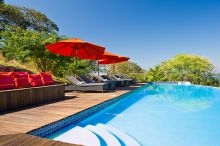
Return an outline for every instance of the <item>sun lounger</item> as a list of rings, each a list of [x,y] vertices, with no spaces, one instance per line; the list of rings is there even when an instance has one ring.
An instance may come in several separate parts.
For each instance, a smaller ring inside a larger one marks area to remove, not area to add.
[[[79,78],[73,77],[74,76],[69,76],[65,78],[71,82],[71,85],[65,86],[65,91],[99,91],[103,92],[109,89],[108,86],[108,84],[106,83],[87,83],[83,81],[80,81]]]
[[[119,80],[113,79],[108,76],[104,75],[102,75],[103,78],[108,80],[111,81],[115,81],[116,82],[116,86],[125,86],[126,84],[127,83],[123,80]]]
[[[114,75],[111,77],[118,79],[126,80],[127,81],[129,85],[134,83],[134,80],[132,79],[127,78],[122,75],[121,76],[119,75]]]
[[[133,85],[135,83],[135,79],[134,78],[130,78],[126,75],[117,75],[123,79],[130,79],[132,82]]]
[[[79,78],[85,82],[88,83],[95,83],[104,84],[108,84],[109,89],[110,89],[114,90],[115,88],[115,83],[107,82],[96,82],[96,81],[86,77],[87,76],[81,75],[79,75]]]
[[[95,83],[97,82],[83,75],[79,75],[78,77],[82,80],[86,82],[87,83]]]
[[[125,79],[123,79],[113,76],[110,77],[113,79],[119,81],[123,81],[124,83],[124,85],[130,85],[129,81]]]
[[[104,79],[102,76],[94,76],[93,79],[94,80],[97,82],[101,82],[110,83],[111,85],[111,89],[115,89],[116,87],[116,81]]]

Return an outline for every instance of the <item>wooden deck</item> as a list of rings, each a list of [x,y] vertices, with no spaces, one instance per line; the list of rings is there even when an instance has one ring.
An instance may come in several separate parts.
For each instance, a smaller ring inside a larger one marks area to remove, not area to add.
[[[39,137],[26,134],[13,134],[11,135],[6,135],[0,136],[0,146],[31,146],[29,145],[34,146],[34,145],[37,146],[37,145],[44,146],[49,146],[47,145],[54,146],[80,146],[78,145],[65,143],[63,142],[55,141],[47,139],[41,138]]]
[[[90,93],[74,92],[66,93],[66,96],[64,100],[57,102],[43,105],[26,109],[12,112],[1,115],[0,116],[0,135],[5,135],[21,133],[26,133],[32,130],[36,129],[40,127],[56,121],[81,111],[90,107],[96,105],[105,101],[116,97],[139,87],[144,84],[138,83],[140,84],[136,84],[129,87],[123,87],[119,88],[115,91],[113,91],[105,93]]]

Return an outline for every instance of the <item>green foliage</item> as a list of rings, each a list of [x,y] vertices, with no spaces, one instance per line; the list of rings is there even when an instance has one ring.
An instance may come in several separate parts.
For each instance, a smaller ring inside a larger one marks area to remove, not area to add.
[[[2,31],[12,28],[7,26],[20,27],[23,29],[26,29],[35,30],[39,32],[44,31],[49,32],[56,31],[58,30],[58,26],[43,14],[33,9],[31,9],[24,7],[18,7],[6,4],[0,4],[0,21],[1,19],[0,26],[0,30]]]
[[[183,55],[178,55],[176,56],[172,59],[162,63],[163,64],[158,65],[154,68],[149,70],[147,74],[148,74],[148,81],[189,81],[195,84],[210,85],[216,85],[217,81],[213,78],[213,74],[214,66],[205,58],[199,56],[182,54]]]
[[[115,64],[108,65],[109,68],[108,73],[111,74],[115,74],[113,73],[120,74],[125,74],[127,75],[133,73],[143,73],[143,69],[137,64],[133,62],[127,61],[128,62],[123,62]]]
[[[28,27],[28,24],[23,15],[17,7],[5,4],[0,4],[0,21],[1,19],[0,26],[0,30],[2,31],[8,29],[7,26],[18,26],[25,29]]]
[[[1,32],[1,37],[4,38],[0,40],[2,48],[2,52],[5,58],[9,60],[13,60],[11,59],[17,60],[21,62],[26,62],[30,60],[34,62],[37,67],[40,71],[46,71],[50,69],[48,68],[52,68],[52,64],[54,59],[58,56],[53,54],[43,47],[46,45],[57,41],[60,39],[56,33],[52,33],[48,34],[47,32],[43,32],[39,33],[35,31],[29,30],[25,30],[18,27],[14,29],[13,30],[13,31],[9,30],[7,31]]]
[[[71,75],[75,74],[80,75],[88,75],[96,70],[97,66],[96,68],[96,63],[95,61],[87,60],[81,60],[77,59],[77,64],[76,62],[76,58],[70,57],[65,57],[64,62],[63,60],[64,64],[61,66],[59,66],[59,73],[62,73],[58,75],[55,71],[55,74],[57,74],[57,76],[64,77],[67,75]]]
[[[59,36],[55,33],[39,32],[31,30],[25,30],[17,27],[12,32],[11,30],[5,31],[1,33],[1,37],[3,38],[0,42],[2,47],[1,51],[4,56],[7,60],[15,60],[19,61],[23,63],[30,62],[30,61],[34,63],[36,67],[39,71],[50,71],[56,76],[60,77],[64,77],[69,74],[87,74],[91,72],[95,69],[95,65],[96,65],[94,61],[83,60],[79,60],[77,61],[78,63],[76,67],[76,59],[72,57],[66,57],[58,55],[56,55],[50,52],[46,49],[44,47],[45,45],[53,43],[59,41],[60,39],[64,39],[64,36]]]
[[[150,68],[148,72],[147,73],[147,81],[150,82],[163,81],[167,81],[167,80],[165,76],[164,72],[160,65],[156,65],[155,68]]]
[[[4,0],[0,0],[0,4],[4,4]]]
[[[57,65],[53,64],[51,65],[53,66],[49,67],[51,72],[56,76],[58,77],[65,78],[65,76],[70,75],[81,74],[88,75],[92,72],[94,71],[95,63],[94,61],[86,60],[77,60],[77,66],[76,63],[76,58],[72,57],[70,57],[58,56],[54,61],[56,64]]]
[[[146,82],[147,81],[146,78],[147,80],[146,76],[147,78],[146,73],[132,73],[134,74],[130,74],[126,77],[133,79],[135,79],[136,82]]]
[[[55,31],[58,31],[58,26],[43,14],[35,10],[24,7],[18,7],[2,3],[4,2],[1,0],[0,9],[0,51],[3,55],[5,60],[14,60],[21,63],[26,64],[34,64],[39,71],[50,71],[57,77],[64,77],[70,74],[88,74],[92,72],[97,69],[95,61],[83,60],[77,60],[77,67],[76,64],[76,59],[72,57],[65,57],[58,55],[53,54],[43,47],[47,45],[58,41],[62,39],[66,39],[66,37],[58,35]]]
[[[30,29],[35,30],[39,32],[44,31],[48,32],[57,31],[59,30],[58,26],[45,15],[42,13],[33,9],[28,8],[24,7],[18,9],[20,9],[20,10],[23,14],[25,19],[28,23],[29,24],[28,27]]]
[[[128,76],[129,78],[133,78],[137,81],[140,82],[144,82],[145,80],[145,71],[137,64],[133,62],[127,61],[129,62],[125,62],[114,64],[108,65],[108,74],[119,74]]]

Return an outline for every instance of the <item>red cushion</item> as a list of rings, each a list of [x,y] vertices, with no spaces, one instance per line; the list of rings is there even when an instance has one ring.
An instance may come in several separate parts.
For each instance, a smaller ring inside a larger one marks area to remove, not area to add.
[[[14,76],[15,86],[17,88],[26,88],[30,87],[30,84],[28,78],[28,72],[14,72]]]
[[[51,73],[47,72],[44,72],[40,73],[42,81],[44,85],[53,85],[54,83],[54,81],[53,81]]]
[[[13,79],[13,72],[0,72],[0,90],[14,89],[15,87]]]
[[[29,84],[30,83],[32,87],[43,86],[43,83],[41,79],[40,74],[29,74],[28,76],[29,80]]]

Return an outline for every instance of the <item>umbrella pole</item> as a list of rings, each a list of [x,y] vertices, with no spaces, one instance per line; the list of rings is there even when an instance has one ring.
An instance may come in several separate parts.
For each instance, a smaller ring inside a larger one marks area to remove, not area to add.
[[[98,76],[99,74],[99,60],[98,62]]]
[[[113,74],[115,74],[115,67],[113,62]]]
[[[78,64],[78,58],[77,60],[78,55],[77,48],[76,51],[76,65],[75,78],[77,76]]]
[[[76,61],[78,61],[76,57],[75,63],[76,67],[75,70],[76,68],[75,73],[75,78],[77,74],[78,65],[78,62]]]

